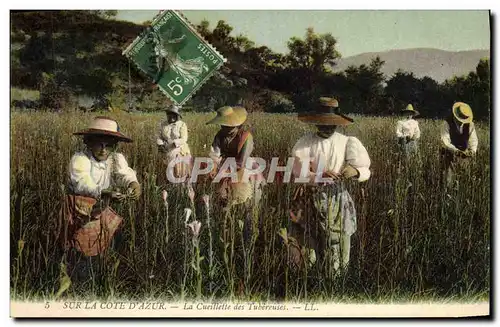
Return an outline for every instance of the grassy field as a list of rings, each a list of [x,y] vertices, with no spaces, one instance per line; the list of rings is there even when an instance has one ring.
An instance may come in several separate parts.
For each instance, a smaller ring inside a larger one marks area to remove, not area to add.
[[[421,120],[420,158],[400,170],[394,138],[396,118],[356,117],[356,123],[342,130],[345,134],[357,136],[367,148],[372,160],[372,177],[367,183],[348,185],[358,208],[358,229],[351,241],[351,258],[348,271],[339,278],[331,278],[319,264],[305,273],[298,274],[285,267],[286,249],[277,233],[288,224],[287,210],[291,197],[292,185],[269,184],[266,188],[258,215],[262,225],[254,248],[243,250],[237,212],[226,222],[213,208],[209,229],[205,210],[198,211],[197,219],[202,222],[199,252],[204,258],[197,266],[184,225],[184,209],[192,206],[185,191],[176,186],[157,185],[158,176],[164,173],[155,145],[157,127],[163,116],[159,114],[139,115],[118,113],[110,115],[118,119],[122,131],[134,139],[134,143],[121,145],[120,150],[137,172],[144,193],[137,203],[125,203],[114,208],[125,218],[120,249],[109,255],[103,276],[90,287],[79,288],[71,287],[63,296],[101,298],[118,297],[132,299],[159,298],[168,299],[191,298],[196,296],[222,298],[235,297],[258,300],[287,299],[291,300],[390,301],[396,299],[415,301],[430,299],[470,301],[489,297],[490,282],[490,163],[489,126],[478,123],[479,153],[457,176],[458,186],[444,193],[439,183],[438,140],[441,121]],[[12,112],[11,117],[11,211],[10,226],[11,248],[11,283],[12,297],[27,299],[52,297],[59,287],[59,266],[62,254],[55,245],[53,231],[61,202],[69,158],[83,144],[71,133],[86,127],[92,116],[80,114],[25,113]],[[287,157],[294,143],[309,128],[291,116],[264,114],[253,114],[248,117],[256,142],[254,156],[269,158],[274,156]],[[189,144],[194,155],[205,156],[217,128],[204,124],[214,114],[187,114],[185,118],[189,128]],[[168,216],[162,198],[163,189],[169,192]],[[230,237],[223,242],[221,236],[223,229],[228,229]],[[366,201],[361,201],[361,187],[367,194]],[[198,196],[211,191],[199,190]]]

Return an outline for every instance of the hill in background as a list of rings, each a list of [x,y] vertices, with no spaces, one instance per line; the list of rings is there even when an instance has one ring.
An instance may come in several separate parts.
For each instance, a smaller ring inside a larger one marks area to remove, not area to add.
[[[377,52],[365,53],[340,59],[333,70],[336,72],[344,71],[348,66],[358,66],[364,64],[369,64],[372,59],[379,55],[381,60],[385,61],[382,71],[388,79],[399,69],[413,73],[418,78],[429,77],[440,83],[455,76],[467,75],[470,71],[474,71],[480,59],[490,58],[490,50],[476,50],[452,52],[438,49],[422,48],[409,49],[393,50],[382,52]]]

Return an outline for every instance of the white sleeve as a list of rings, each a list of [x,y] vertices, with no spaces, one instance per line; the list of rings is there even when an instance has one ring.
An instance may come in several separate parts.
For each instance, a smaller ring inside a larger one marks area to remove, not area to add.
[[[302,137],[304,138],[299,139],[292,149],[291,154],[294,159],[293,165],[292,174],[295,178],[306,178],[311,175],[310,170],[310,166],[311,160],[309,151],[310,147],[307,144],[306,137]]]
[[[396,134],[398,138],[403,137],[404,137],[403,132],[402,134],[403,123],[402,121],[398,121],[397,123],[396,130]]]
[[[368,180],[370,178],[371,174],[370,168],[371,162],[370,158],[366,149],[359,140],[355,137],[349,137],[347,143],[346,150],[345,161],[353,167],[357,169],[359,173],[358,181],[361,182]]]
[[[118,179],[117,183],[123,185],[121,186],[127,187],[130,183],[134,182],[138,182],[137,178],[136,173],[128,164],[123,154],[119,153],[114,153],[114,166],[115,172]]]
[[[160,136],[163,141],[164,141],[165,145],[169,145],[173,143],[173,141],[170,137],[170,130],[171,126],[167,123],[163,122],[161,126],[160,132]]]
[[[101,193],[101,187],[94,182],[90,175],[91,167],[91,163],[89,158],[83,154],[75,154],[71,159],[69,166],[70,183],[73,190],[76,194],[90,196],[95,198],[99,198]]]
[[[445,121],[442,127],[441,133],[441,137],[442,145],[447,148],[453,150],[458,150],[451,142],[448,123]]]
[[[188,131],[187,126],[183,121],[180,127],[180,136],[178,139],[174,140],[175,145],[178,147],[179,147],[187,143],[188,137]]]
[[[469,148],[475,153],[477,152],[478,144],[478,139],[475,126],[474,124],[471,124],[471,129],[469,139]]]
[[[165,126],[164,122],[161,122],[159,127],[159,131],[157,141],[157,145],[165,145],[166,141],[166,136]]]
[[[416,120],[415,125],[414,139],[419,139],[421,135],[421,134],[418,122]]]
[[[214,162],[216,165],[220,164],[221,158],[221,150],[219,146],[217,136],[215,136],[213,141],[211,145],[209,156]]]

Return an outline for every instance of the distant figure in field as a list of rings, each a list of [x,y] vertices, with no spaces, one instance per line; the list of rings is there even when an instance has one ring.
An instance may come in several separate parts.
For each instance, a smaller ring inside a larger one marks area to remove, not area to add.
[[[87,129],[74,134],[82,136],[86,147],[84,151],[75,153],[70,160],[69,169],[69,180],[62,210],[59,228],[59,234],[68,259],[70,275],[76,275],[77,280],[89,278],[91,273],[91,269],[97,269],[98,259],[105,253],[122,222],[122,218],[117,215],[110,207],[110,202],[120,202],[126,199],[137,200],[141,193],[141,187],[137,180],[136,173],[128,164],[123,154],[117,152],[118,142],[132,142],[132,140],[121,133],[118,124],[115,120],[105,117],[96,117]]]
[[[233,158],[236,164],[238,177],[238,183],[231,183],[230,178],[222,178],[220,182],[219,193],[220,198],[225,205],[243,204],[254,198],[254,195],[259,195],[258,189],[259,183],[263,178],[262,174],[254,175],[249,175],[250,178],[248,182],[242,181],[243,173],[246,168],[246,164],[254,148],[254,141],[252,133],[243,125],[247,119],[247,112],[245,108],[241,106],[225,106],[218,109],[215,117],[206,124],[216,124],[221,126],[220,130],[216,134],[211,145],[209,156],[214,161],[215,165],[212,175],[213,178],[219,169],[228,158]]]
[[[345,186],[345,182],[351,179],[360,182],[367,181],[371,175],[370,169],[371,161],[367,151],[358,138],[346,136],[336,131],[338,126],[344,126],[353,123],[353,119],[340,113],[338,101],[332,98],[322,97],[317,102],[313,112],[299,114],[299,120],[316,126],[317,132],[308,133],[297,141],[293,148],[291,153],[294,158],[293,175],[296,179],[300,177],[308,181],[300,186],[296,191],[293,198],[290,213],[292,223],[288,238],[290,246],[290,260],[297,266],[301,268],[306,264],[313,264],[317,253],[319,258],[325,258],[328,252],[333,260],[333,270],[337,272],[340,267],[346,268],[349,262],[350,254],[350,240],[357,228],[357,218],[354,202]],[[317,176],[325,178],[329,176],[332,180],[326,183],[316,181]],[[295,241],[291,242],[292,236]]]
[[[166,120],[160,124],[159,135],[157,139],[157,145],[162,157],[163,162],[167,167],[170,162],[178,157],[192,157],[188,143],[188,131],[186,123],[181,120],[182,116],[179,111],[179,107],[174,105],[167,108],[166,111]],[[184,162],[179,162],[173,166],[173,173],[175,177],[181,177],[188,174],[190,166]]]
[[[236,211],[243,218],[244,224],[244,232],[243,234],[245,242],[250,241],[253,234],[253,208],[258,207],[260,200],[264,183],[264,178],[262,174],[247,174],[248,179],[243,181],[244,173],[249,167],[253,169],[257,168],[255,164],[249,165],[247,161],[252,153],[254,148],[254,141],[252,133],[244,125],[247,119],[247,112],[245,108],[241,106],[225,106],[218,109],[216,116],[206,124],[216,124],[222,126],[214,137],[209,154],[214,163],[214,168],[211,173],[209,178],[213,181],[221,171],[230,172],[229,164],[236,165],[237,181],[233,182],[230,177],[222,177],[217,185],[217,191],[215,195],[218,202],[226,212],[230,209]],[[224,167],[225,162],[228,166]]]
[[[405,117],[397,122],[396,135],[398,139],[398,144],[405,155],[417,154],[418,150],[418,141],[420,137],[420,133],[419,124],[414,118],[419,115],[419,112],[415,110],[411,104],[409,104],[405,109],[401,110],[401,114]]]
[[[472,110],[468,104],[461,102],[456,102],[452,107],[452,112],[443,124],[441,132],[441,161],[443,170],[446,177],[446,183],[449,187],[452,182],[455,168],[465,162],[467,162],[466,158],[470,158],[476,154],[478,146],[478,139],[473,121],[473,114]]]

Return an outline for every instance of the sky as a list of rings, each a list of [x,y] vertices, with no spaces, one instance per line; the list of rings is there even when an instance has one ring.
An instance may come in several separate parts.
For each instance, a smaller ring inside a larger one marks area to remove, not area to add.
[[[451,51],[490,49],[489,11],[483,10],[439,10],[418,11],[402,10],[398,11],[368,10],[347,11],[343,10],[284,10],[278,11],[260,10],[186,10],[181,12],[195,25],[205,18],[209,21],[212,28],[216,26],[218,20],[224,20],[234,28],[232,35],[243,34],[258,45],[265,45],[275,51],[283,53],[287,52],[286,42],[293,36],[304,37],[307,28],[312,26],[317,33],[331,33],[337,40],[338,49],[343,57],[369,52],[387,51],[393,49],[422,48],[434,48]],[[117,19],[133,21],[139,23],[152,19],[159,10],[119,10]]]

